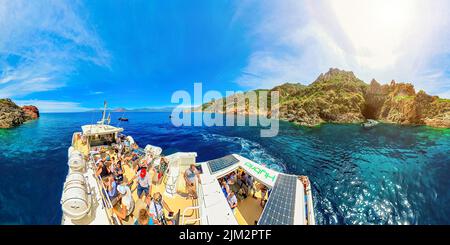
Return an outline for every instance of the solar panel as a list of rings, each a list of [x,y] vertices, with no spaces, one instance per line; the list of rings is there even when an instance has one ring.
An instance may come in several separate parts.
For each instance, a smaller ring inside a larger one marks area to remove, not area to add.
[[[237,159],[232,155],[227,155],[227,156],[213,160],[209,161],[208,164],[209,168],[211,173],[214,173],[226,168],[240,161]]]
[[[290,225],[294,224],[295,195],[296,191],[297,176],[281,174],[279,174],[275,184],[271,192],[268,200],[258,223],[258,224],[263,225]]]

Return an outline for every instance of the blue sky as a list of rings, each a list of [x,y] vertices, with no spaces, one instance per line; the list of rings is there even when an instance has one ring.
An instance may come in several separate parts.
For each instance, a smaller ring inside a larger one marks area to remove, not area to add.
[[[172,93],[178,90],[193,91],[193,82],[203,82],[203,90],[245,90],[257,88],[269,88],[288,81],[307,84],[331,67],[352,70],[361,78],[367,82],[374,78],[385,84],[393,79],[404,82],[411,82],[418,88],[450,99],[450,18],[447,13],[450,3],[446,1],[399,0],[395,1],[346,0],[336,1],[320,0],[250,1],[148,1],[103,0],[91,1],[16,1],[0,0],[0,97],[11,97],[20,104],[36,104],[44,111],[79,111],[101,107],[105,99],[113,107],[139,108],[169,106]]]

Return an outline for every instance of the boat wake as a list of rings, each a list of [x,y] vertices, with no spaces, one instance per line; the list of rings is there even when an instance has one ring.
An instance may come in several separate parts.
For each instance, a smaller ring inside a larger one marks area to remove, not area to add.
[[[226,136],[217,134],[209,133],[202,133],[202,138],[206,141],[225,142],[231,144],[235,144],[239,145],[241,149],[240,152],[234,152],[245,157],[253,161],[261,164],[271,169],[281,172],[286,172],[286,166],[282,160],[272,155],[265,150],[263,146],[258,143],[239,137]]]

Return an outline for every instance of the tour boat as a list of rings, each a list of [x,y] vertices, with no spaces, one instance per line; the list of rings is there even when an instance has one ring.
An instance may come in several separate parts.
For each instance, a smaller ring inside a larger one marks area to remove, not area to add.
[[[178,225],[315,225],[315,220],[311,185],[306,177],[307,184],[299,176],[278,172],[237,154],[233,154],[203,162],[196,162],[197,152],[178,152],[164,157],[169,161],[167,167],[163,174],[156,174],[154,170],[149,171],[152,175],[152,193],[160,192],[164,200],[175,214],[171,215],[164,209],[167,219]],[[134,224],[140,210],[146,208],[145,197],[138,198],[135,188],[136,183],[132,183],[132,195],[135,203],[133,212],[126,220],[120,220],[113,210],[115,208],[100,177],[96,175],[95,159],[102,150],[109,152],[112,157],[115,153],[112,149],[118,137],[124,137],[122,128],[109,125],[109,120],[105,119],[106,107],[106,102],[102,120],[96,124],[81,126],[82,131],[73,133],[72,144],[68,151],[68,164],[69,168],[61,197],[62,219],[62,225],[119,225]],[[232,210],[218,180],[235,171],[243,172],[253,178],[253,188],[255,196],[238,197],[238,206]],[[196,182],[197,199],[188,198],[183,174],[193,163],[199,171],[199,181]],[[138,148],[142,159],[159,155],[163,150],[156,146],[147,145],[144,149]],[[123,164],[125,179],[131,180],[136,172],[127,164]],[[136,144],[131,136],[126,136],[127,146]],[[267,190],[262,193],[261,189]],[[262,197],[265,201],[261,202]]]

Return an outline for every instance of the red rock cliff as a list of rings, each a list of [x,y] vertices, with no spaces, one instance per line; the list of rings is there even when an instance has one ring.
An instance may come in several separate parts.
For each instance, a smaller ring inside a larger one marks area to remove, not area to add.
[[[39,118],[39,111],[37,107],[35,106],[29,105],[25,105],[27,106],[23,106],[22,109],[24,111],[26,119],[29,120],[31,120]]]

